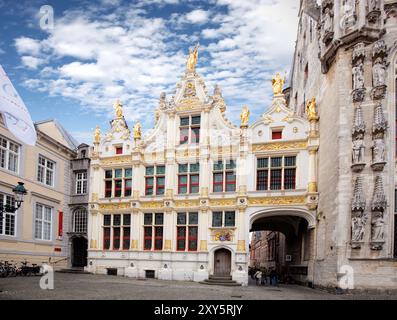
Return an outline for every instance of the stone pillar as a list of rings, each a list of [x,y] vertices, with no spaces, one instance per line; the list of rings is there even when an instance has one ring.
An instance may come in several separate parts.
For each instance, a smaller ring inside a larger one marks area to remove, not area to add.
[[[207,209],[201,209],[200,211],[199,224],[199,235],[198,239],[199,241],[198,245],[200,247],[198,248],[200,252],[207,252],[208,250],[208,237],[209,217],[209,213]]]
[[[317,193],[317,149],[315,148],[311,148],[313,149],[309,149],[309,168],[308,179],[309,177],[308,192],[311,193]]]

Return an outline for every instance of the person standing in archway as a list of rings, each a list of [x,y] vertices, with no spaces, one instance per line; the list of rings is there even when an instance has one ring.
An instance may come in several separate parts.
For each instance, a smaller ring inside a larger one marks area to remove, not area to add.
[[[260,285],[261,277],[262,279],[262,274],[261,270],[259,270],[255,273],[256,285]]]

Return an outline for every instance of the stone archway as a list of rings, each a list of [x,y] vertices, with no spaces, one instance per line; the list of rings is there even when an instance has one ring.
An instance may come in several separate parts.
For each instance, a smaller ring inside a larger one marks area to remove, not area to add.
[[[314,254],[314,240],[315,236],[314,232],[316,221],[315,216],[311,212],[301,208],[270,208],[263,210],[259,210],[250,214],[249,222],[250,232],[254,232],[252,236],[250,255],[250,266],[254,268],[260,268],[268,272],[274,269],[283,281],[301,283],[307,284],[312,281],[310,275]]]

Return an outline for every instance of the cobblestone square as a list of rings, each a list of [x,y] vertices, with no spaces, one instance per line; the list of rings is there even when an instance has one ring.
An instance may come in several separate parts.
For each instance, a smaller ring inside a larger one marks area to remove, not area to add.
[[[54,273],[54,290],[42,290],[39,285],[40,277],[12,277],[0,279],[0,300],[16,300],[20,299],[27,300],[33,299],[48,300],[91,300],[95,299],[110,300],[235,300],[325,300],[358,299],[397,299],[397,296],[375,295],[366,296],[362,295],[336,295],[322,291],[294,285],[282,285],[278,287],[258,286],[251,284],[247,287],[234,287],[212,286],[191,282],[173,281],[166,281],[151,279],[144,279],[140,280],[121,277],[101,275]]]

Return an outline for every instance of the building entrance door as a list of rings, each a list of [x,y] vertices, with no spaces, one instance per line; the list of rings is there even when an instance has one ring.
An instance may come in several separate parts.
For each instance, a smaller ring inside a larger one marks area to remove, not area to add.
[[[214,275],[217,276],[230,276],[231,270],[231,252],[228,250],[224,249],[220,249],[215,252],[214,257]]]
[[[82,267],[87,266],[87,252],[88,240],[83,237],[77,237],[73,239],[72,263],[72,267]]]

